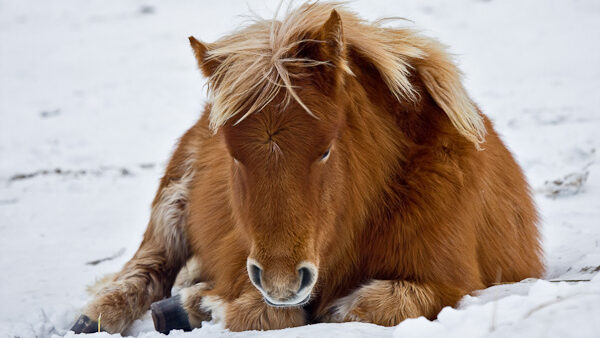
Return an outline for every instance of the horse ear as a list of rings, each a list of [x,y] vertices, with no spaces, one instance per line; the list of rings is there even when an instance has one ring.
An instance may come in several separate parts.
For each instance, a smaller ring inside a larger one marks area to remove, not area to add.
[[[331,62],[337,69],[338,67],[346,72],[351,73],[347,65],[346,58],[346,48],[344,40],[343,27],[342,19],[338,12],[334,8],[331,13],[328,19],[318,31],[318,39],[322,41],[320,45],[320,55],[322,60]]]
[[[190,44],[193,50],[198,63],[198,65],[205,77],[209,77],[212,75],[218,66],[218,61],[207,58],[208,47],[203,43],[198,40],[192,36],[189,37]]]
[[[313,45],[313,48],[308,48],[308,53],[307,57],[319,61],[325,62],[329,64],[323,68],[319,75],[325,79],[323,82],[325,88],[335,88],[340,84],[344,82],[344,73],[352,74],[346,59],[346,46],[344,41],[343,26],[342,20],[340,14],[334,9],[327,20],[316,32],[315,39],[319,41]]]
[[[334,9],[331,13],[328,19],[320,29],[319,32],[319,39],[324,42],[321,46],[321,53],[330,60],[335,62],[339,59],[344,57],[344,47],[345,49],[343,38],[343,27],[341,18],[338,12]]]

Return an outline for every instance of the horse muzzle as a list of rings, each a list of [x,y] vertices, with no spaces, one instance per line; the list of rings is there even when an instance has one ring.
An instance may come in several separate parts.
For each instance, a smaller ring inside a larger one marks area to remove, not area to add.
[[[301,262],[297,267],[294,274],[278,274],[273,271],[265,271],[261,265],[253,259],[248,258],[247,263],[247,268],[250,280],[255,287],[260,291],[268,305],[276,307],[297,307],[305,305],[309,302],[311,293],[313,288],[316,283],[318,273],[315,265],[309,262]]]

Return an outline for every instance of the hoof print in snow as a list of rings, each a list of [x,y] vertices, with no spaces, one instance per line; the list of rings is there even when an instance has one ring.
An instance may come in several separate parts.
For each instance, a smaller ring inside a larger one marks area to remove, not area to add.
[[[543,188],[541,190],[547,197],[551,197],[555,198],[561,196],[568,196],[577,194],[582,191],[583,187],[587,180],[589,175],[589,171],[587,169],[586,171],[573,173],[567,175],[562,178],[550,181],[546,181]]]
[[[155,12],[155,8],[152,6],[146,5],[144,5],[140,7],[139,12],[142,14],[146,15],[150,14],[154,14]]]
[[[56,116],[60,115],[61,112],[60,109],[56,109],[52,110],[49,110],[41,111],[39,115],[40,115],[41,118],[57,117]]]

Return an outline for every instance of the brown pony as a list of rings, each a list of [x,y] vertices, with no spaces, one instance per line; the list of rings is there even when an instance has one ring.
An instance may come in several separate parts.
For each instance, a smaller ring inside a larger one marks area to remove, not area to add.
[[[120,333],[149,309],[152,303],[169,296],[178,273],[189,260],[196,263],[190,281],[176,297],[152,305],[157,329],[200,327],[202,321],[212,319],[234,331],[276,329],[318,322],[361,321],[390,326],[418,315],[433,319],[444,306],[454,306],[464,295],[497,282],[512,282],[539,276],[543,272],[536,213],[524,175],[486,117],[475,107],[462,86],[460,73],[440,43],[408,29],[392,29],[365,22],[336,3],[306,4],[288,11],[283,20],[260,20],[209,45],[189,38],[202,73],[208,77],[211,100],[199,121],[182,137],[162,179],[153,205],[149,224],[138,252],[85,309],[81,320],[91,323],[100,316],[103,330]],[[75,331],[88,330],[76,325]]]

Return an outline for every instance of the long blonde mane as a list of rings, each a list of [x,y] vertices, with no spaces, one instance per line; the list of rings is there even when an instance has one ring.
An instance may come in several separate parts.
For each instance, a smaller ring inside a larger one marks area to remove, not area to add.
[[[469,98],[460,81],[461,74],[439,42],[417,34],[414,30],[385,28],[381,24],[383,20],[372,23],[364,21],[338,3],[308,3],[295,8],[288,8],[281,20],[254,18],[250,24],[215,42],[207,45],[208,50],[206,60],[219,64],[209,78],[209,94],[213,103],[209,118],[211,128],[215,131],[231,118],[239,116],[236,123],[253,113],[259,111],[270,103],[283,91],[286,103],[293,98],[311,115],[313,114],[296,93],[292,84],[293,73],[288,72],[288,65],[310,67],[330,62],[296,57],[290,53],[307,36],[318,31],[335,8],[342,20],[344,43],[369,60],[377,69],[393,95],[399,100],[417,100],[418,96],[409,80],[410,74],[416,70],[421,77],[428,91],[448,116],[458,131],[477,146],[484,141],[485,130],[483,119]]]

